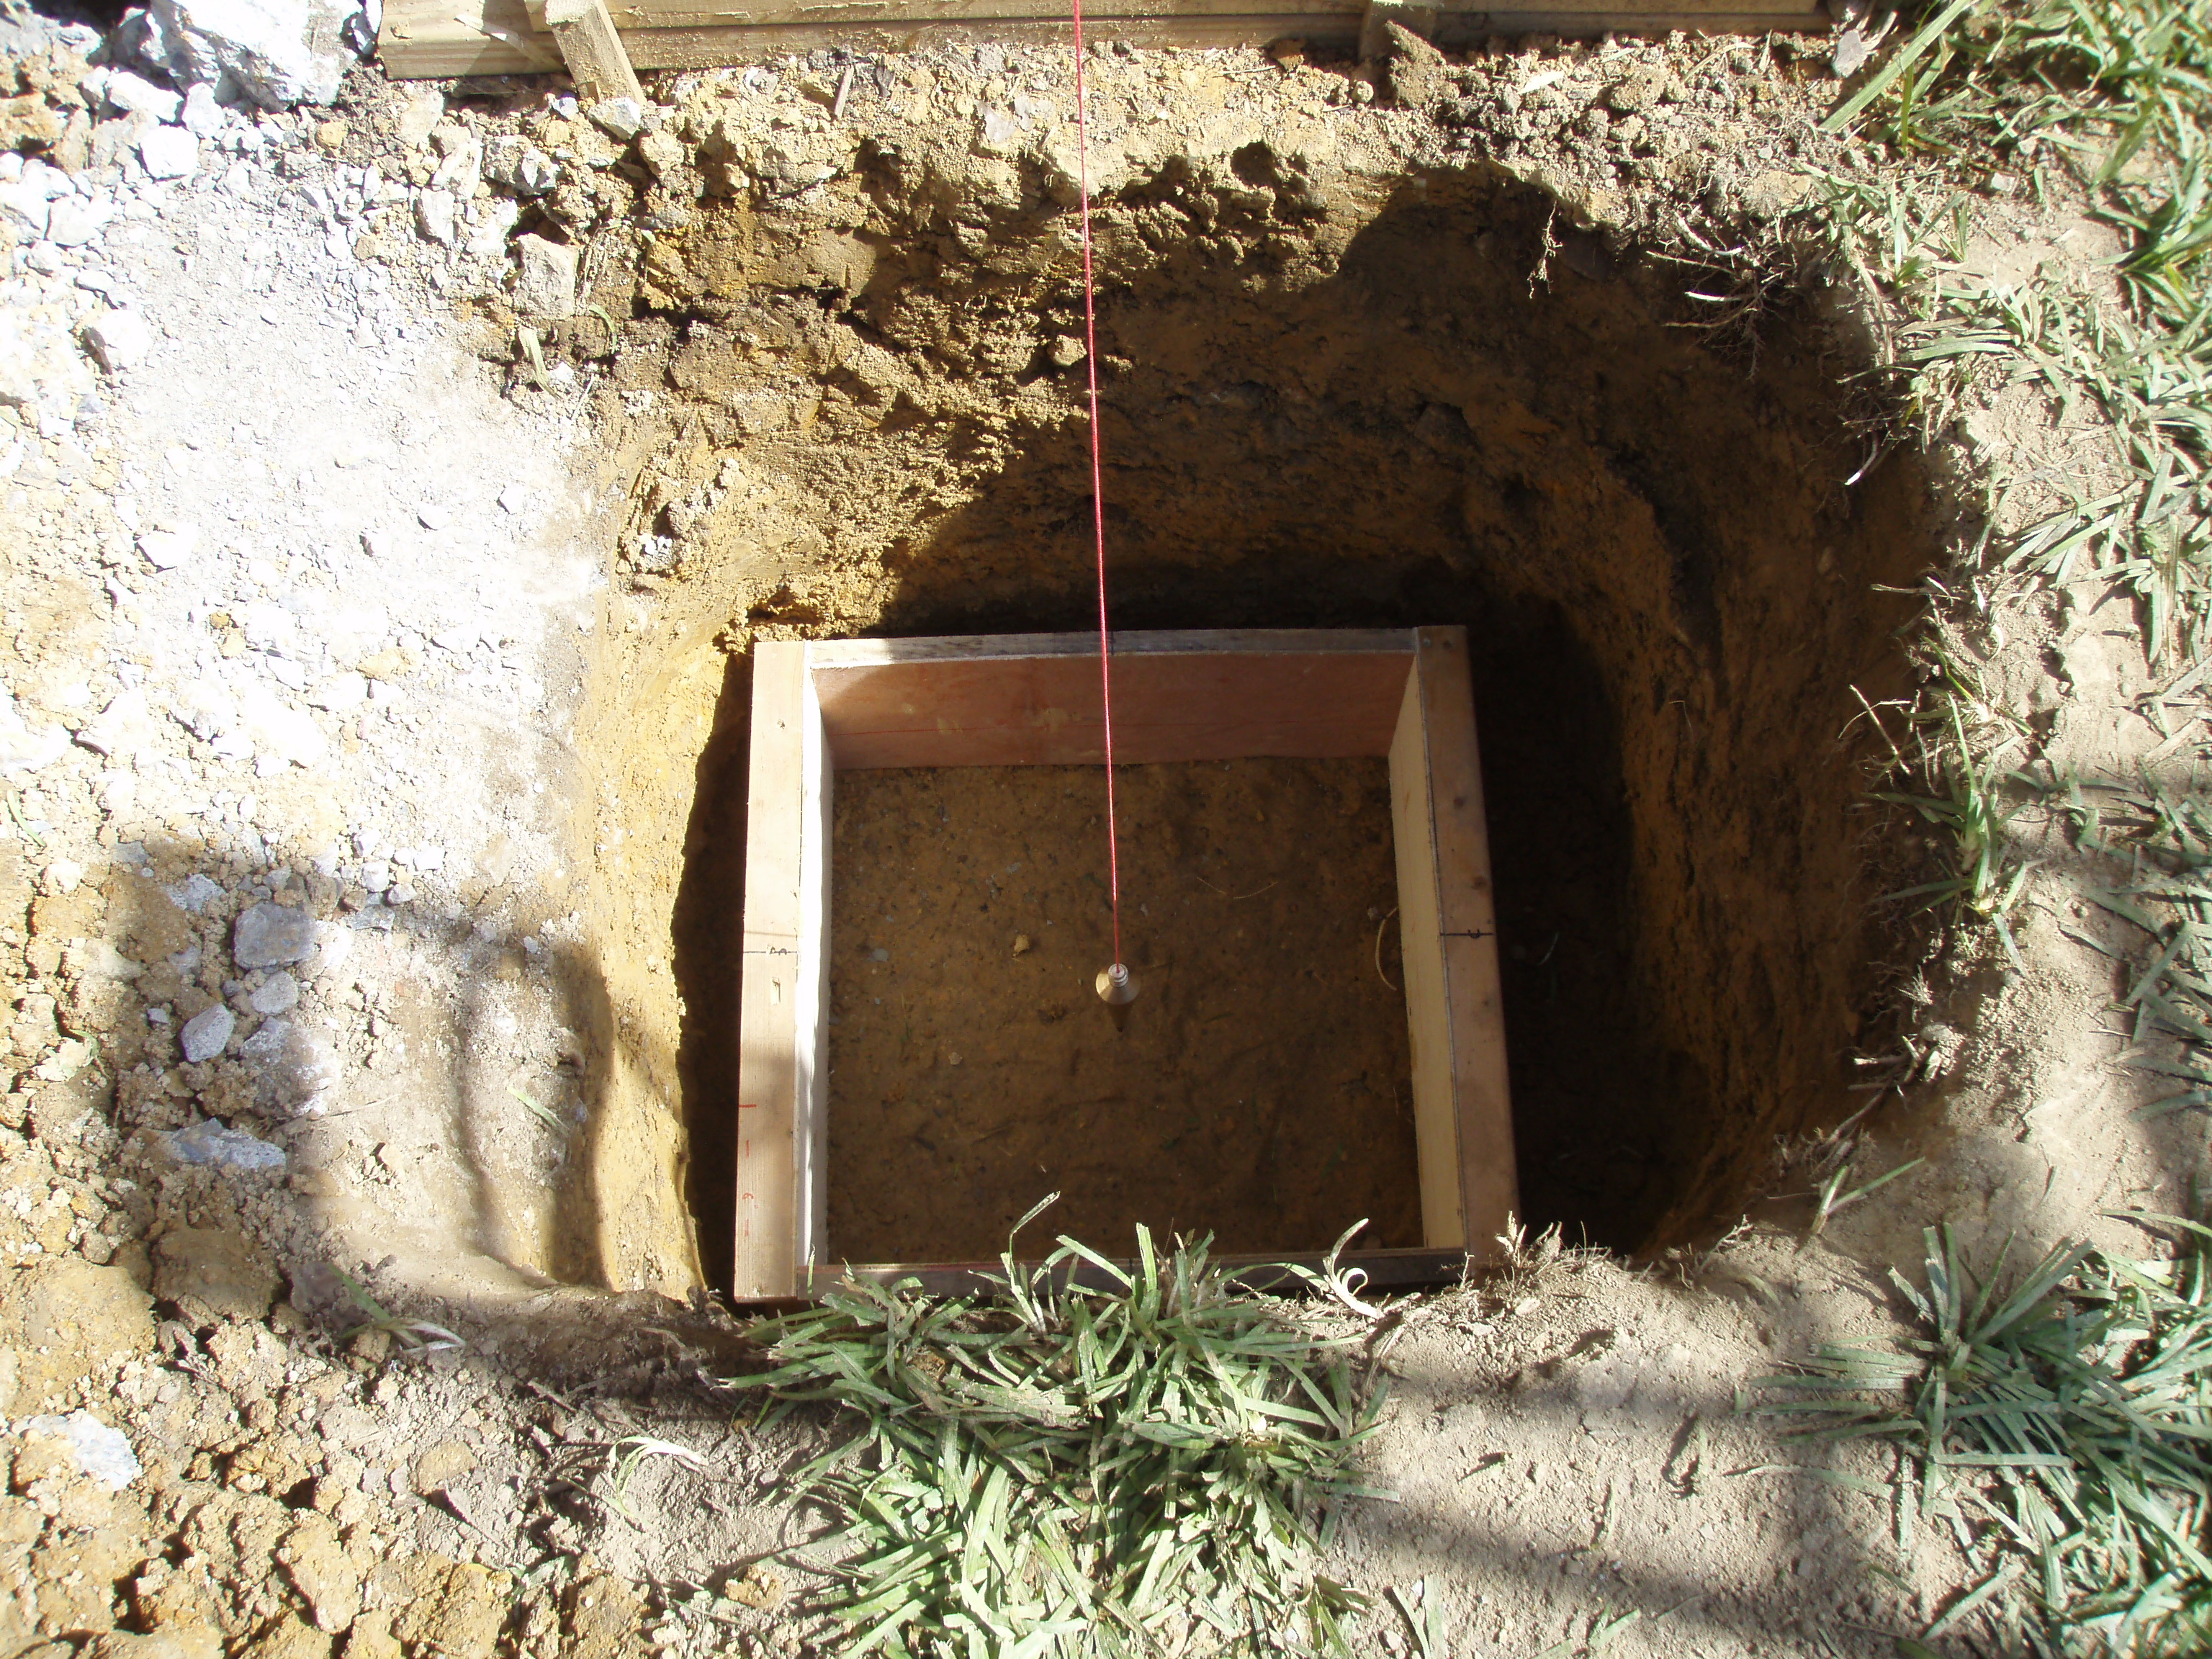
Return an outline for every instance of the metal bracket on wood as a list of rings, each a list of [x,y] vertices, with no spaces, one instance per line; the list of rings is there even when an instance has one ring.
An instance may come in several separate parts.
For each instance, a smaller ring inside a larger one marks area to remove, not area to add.
[[[546,21],[582,100],[587,105],[621,96],[644,102],[644,93],[603,0],[547,0]]]

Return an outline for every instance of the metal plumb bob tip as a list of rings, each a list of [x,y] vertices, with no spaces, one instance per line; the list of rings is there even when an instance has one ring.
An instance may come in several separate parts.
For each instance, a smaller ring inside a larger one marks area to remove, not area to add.
[[[1125,1006],[1133,1001],[1139,994],[1139,986],[1127,965],[1117,962],[1099,972],[1094,983],[1098,996],[1109,1006]]]

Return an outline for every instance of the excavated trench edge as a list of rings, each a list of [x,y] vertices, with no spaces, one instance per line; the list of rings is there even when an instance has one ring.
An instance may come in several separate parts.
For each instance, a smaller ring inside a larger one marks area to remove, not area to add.
[[[1879,1013],[1897,919],[1872,903],[1906,848],[1868,836],[1865,732],[1839,743],[1857,700],[1901,690],[1907,589],[1937,555],[1942,507],[1917,461],[1896,452],[1860,479],[1855,349],[1812,297],[1784,297],[1748,351],[1698,333],[1674,268],[1558,228],[1549,197],[1492,168],[1408,173],[1385,198],[1311,230],[1326,179],[1273,191],[1242,152],[1234,167],[1152,179],[1109,205],[1101,321],[1115,624],[1129,628],[1468,625],[1491,812],[1526,1220],[1630,1251],[1686,1241],[1728,1224],[1770,1173],[1773,1139],[1854,1110],[1847,1061]],[[848,295],[769,293],[681,307],[659,337],[687,457],[625,536],[629,573],[674,618],[672,641],[642,646],[632,684],[696,681],[694,765],[652,808],[686,816],[673,907],[685,1191],[708,1282],[726,1282],[736,977],[728,943],[740,904],[750,638],[1081,629],[1088,618],[1084,433],[1054,341],[1073,312],[1044,213],[1001,229],[1004,253],[956,271],[940,239],[885,224],[865,286]],[[803,382],[817,401],[809,430],[756,419],[762,399]],[[1239,264],[1219,251],[1239,212],[1266,219]],[[645,534],[678,547],[673,580],[641,564]],[[1139,234],[1201,198],[1180,238]],[[1269,266],[1265,234],[1309,240]],[[1549,286],[1530,283],[1550,244]]]

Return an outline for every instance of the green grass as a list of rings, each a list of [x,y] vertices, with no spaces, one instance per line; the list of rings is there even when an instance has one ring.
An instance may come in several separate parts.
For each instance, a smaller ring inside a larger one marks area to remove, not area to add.
[[[2107,480],[2092,493],[2034,501],[2035,515],[1980,551],[1997,568],[2055,582],[2099,574],[2135,592],[2154,661],[2177,650],[2191,661],[2212,647],[2212,532],[2208,532],[2207,462],[2212,456],[2212,8],[2203,0],[2039,0],[2032,4],[1946,4],[1891,53],[1828,120],[1887,144],[1895,159],[1872,177],[1838,178],[1820,216],[1832,256],[1894,307],[1888,355],[1895,396],[1924,441],[1945,431],[1978,395],[2024,381],[2042,390],[2070,433],[2094,412],[2108,432],[2088,471]],[[2126,239],[2126,251],[2110,268],[2118,296],[2102,292],[2094,270],[2071,286],[2041,276],[2014,284],[1989,284],[1961,269],[1983,189],[2001,175],[2043,201],[2068,188]]]
[[[1928,793],[1894,789],[1874,792],[1875,799],[1907,808],[1944,833],[1946,874],[1891,894],[1892,898],[1951,902],[1993,926],[2014,967],[2025,970],[2008,918],[2024,892],[2031,866],[2014,851],[2008,826],[2025,804],[2012,787],[2020,779],[2000,767],[1995,751],[1979,754],[1967,731],[1965,699],[1954,690],[1935,702],[1944,722],[1932,741],[1923,741],[1918,767]]]
[[[2098,582],[2135,599],[2147,657],[2173,681],[2212,653],[2212,0],[1953,0],[1925,8],[1827,120],[1885,149],[1874,168],[1836,179],[1817,217],[1824,255],[1871,294],[1896,428],[1932,444],[1972,409],[2012,389],[2035,394],[2057,418],[2045,466],[1990,481],[1985,530],[1960,575],[1929,585],[1940,608],[1987,622],[2007,584]],[[1880,1439],[1898,1449],[1896,1553],[1909,1559],[1920,1528],[1948,1526],[1976,1572],[1923,1635],[1987,1634],[1999,1652],[2199,1653],[2212,1646],[2212,1563],[2205,1552],[2212,1469],[2212,1309],[2203,1226],[2179,1222],[2185,1242],[2171,1261],[2125,1261],[2080,1244],[2057,1250],[2005,1290],[2002,1261],[1978,1287],[1948,1230],[1930,1235],[1923,1285],[1891,1275],[1917,1326],[1898,1347],[1830,1345],[1794,1376],[1765,1379],[1768,1412],[1796,1419],[1814,1440]],[[1913,754],[1896,746],[1890,800],[1937,830],[1943,871],[1906,893],[1986,920],[2021,966],[2009,919],[2031,888],[2013,820],[2036,800],[2072,815],[2078,848],[2106,866],[2082,896],[2142,933],[2134,951],[2068,926],[2073,936],[2128,964],[2120,1000],[2136,1021],[2127,1062],[2178,1084],[2150,1113],[2212,1108],[2212,804],[2143,781],[2090,788],[2006,763],[2027,731],[1934,641],[1931,684],[1907,715]],[[1977,224],[1993,194],[2086,212],[2118,233],[2123,251],[2101,268],[2050,262],[2020,281],[1996,282],[1967,268]]]
[[[1279,1307],[1235,1287],[1209,1260],[1202,1240],[1160,1256],[1141,1227],[1133,1274],[1067,1237],[1037,1267],[1018,1268],[1008,1254],[990,1297],[929,1300],[912,1286],[842,1285],[818,1308],[756,1328],[775,1369],[738,1382],[775,1396],[771,1415],[804,1401],[835,1404],[856,1432],[796,1477],[842,1524],[807,1563],[825,1584],[815,1601],[848,1626],[840,1654],[1018,1659],[1199,1650],[1237,1654],[1344,1652],[1346,1619],[1367,1603],[1316,1570],[1332,1500],[1360,1492],[1352,1459],[1374,1425],[1378,1401],[1363,1398],[1346,1360],[1285,1320]],[[1108,1285],[1087,1290],[1071,1281],[1080,1268]]]
[[[2127,965],[2120,1006],[2133,1017],[2132,1043],[2118,1060],[2138,1071],[2177,1080],[2175,1091],[2138,1109],[2139,1117],[2158,1117],[2185,1109],[2212,1111],[2212,802],[2200,793],[2169,791],[2153,777],[2138,787],[2087,790],[2072,782],[2052,793],[2073,820],[2078,846],[2127,866],[2126,875],[2106,884],[2083,884],[2081,896],[2138,930],[2144,942],[2132,952],[2081,930],[2068,927],[2070,936]]]
[[[1896,1446],[1896,1554],[1910,1561],[1921,1528],[1948,1525],[1982,1577],[1930,1626],[1930,1638],[1987,1617],[2005,1651],[2132,1654],[2201,1653],[2212,1644],[2212,1562],[2204,1553],[2208,1506],[2212,1501],[2212,1267],[2203,1247],[2212,1231],[2181,1221],[2185,1243],[2172,1260],[2124,1261],[2081,1244],[2058,1248],[2002,1292],[2002,1261],[1978,1286],[1948,1228],[1929,1231],[1923,1285],[1890,1274],[1917,1322],[1917,1334],[1898,1345],[1826,1344],[1794,1374],[1761,1378],[1759,1413],[1796,1419],[1798,1436],[1818,1443],[1876,1439]],[[1856,1487],[1859,1478],[1820,1471]]]

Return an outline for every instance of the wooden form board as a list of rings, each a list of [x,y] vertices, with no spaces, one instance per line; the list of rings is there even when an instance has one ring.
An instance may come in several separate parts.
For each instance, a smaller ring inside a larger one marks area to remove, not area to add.
[[[757,61],[776,53],[830,47],[873,53],[981,40],[1052,46],[1067,39],[1068,14],[1031,0],[611,0],[606,9],[630,63],[640,70],[696,69]],[[557,44],[526,0],[386,0],[379,51],[387,75],[398,79],[545,72],[563,67]],[[1711,34],[1826,30],[1832,21],[1817,4],[1755,0],[1610,0],[1607,4],[1524,6],[1504,10],[1438,9],[1434,37],[1440,46],[1466,47],[1494,35],[1541,33],[1586,38],[1613,31],[1657,36],[1677,30]],[[1143,46],[1255,46],[1285,37],[1340,45],[1358,40],[1365,0],[1277,0],[1258,8],[1247,0],[1102,0],[1085,8],[1087,31]]]
[[[734,1281],[744,1297],[786,1295],[805,1267],[820,1257],[826,1188],[829,830],[834,771],[827,762],[820,706],[806,672],[805,646],[767,641],[756,647],[747,805],[746,887],[742,940]]]
[[[1117,763],[1170,763],[1250,757],[1388,757],[1404,951],[1425,1249],[1361,1255],[1375,1282],[1431,1279],[1491,1254],[1516,1196],[1487,850],[1465,629],[1134,633],[1114,636],[1113,682]],[[1102,696],[1095,635],[762,643],[755,654],[740,1023],[735,1293],[741,1301],[784,1300],[819,1290],[848,1269],[825,1259],[830,800],[839,769],[1099,763],[1103,757]],[[855,1267],[866,1273],[921,1272],[957,1282],[975,1263]]]

